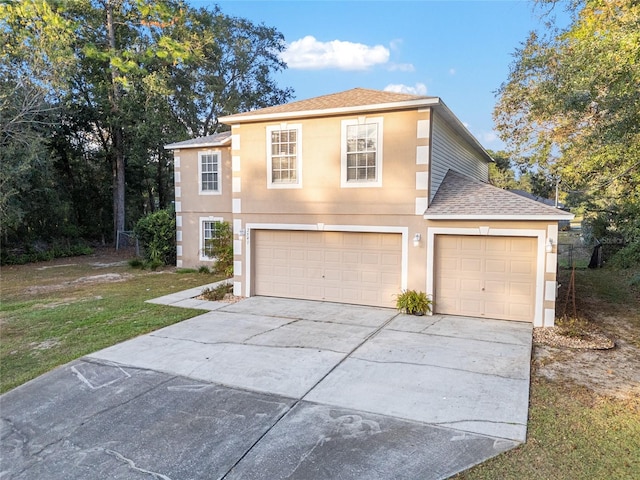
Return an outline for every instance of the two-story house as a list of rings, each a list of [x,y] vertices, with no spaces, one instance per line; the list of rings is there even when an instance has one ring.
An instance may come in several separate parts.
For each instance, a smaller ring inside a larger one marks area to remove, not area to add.
[[[219,118],[232,131],[168,145],[174,151],[176,199],[178,266],[197,266],[211,260],[206,241],[216,236],[216,222],[227,221],[234,226],[234,294],[241,296],[270,296],[391,307],[395,306],[395,296],[406,288],[425,291],[433,300],[436,313],[534,322],[534,326],[553,326],[556,294],[556,252],[558,221],[572,218],[570,214],[488,185],[489,155],[439,98],[357,89]]]

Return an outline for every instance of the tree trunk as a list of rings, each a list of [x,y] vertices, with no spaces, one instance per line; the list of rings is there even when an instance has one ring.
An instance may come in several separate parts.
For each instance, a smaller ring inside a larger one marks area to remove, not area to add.
[[[164,156],[164,152],[159,149],[158,153],[157,176],[156,175],[157,191],[159,208],[162,209],[166,208],[165,188],[163,170]]]
[[[113,177],[113,201],[114,223],[114,240],[117,240],[117,232],[125,230],[125,167],[123,130],[120,124],[119,114],[120,106],[120,92],[118,83],[119,73],[112,64],[110,67],[112,86],[110,97],[112,120]],[[113,15],[113,4],[115,0],[107,0],[106,7],[107,30],[110,53],[111,57],[116,55],[116,46],[115,29]]]

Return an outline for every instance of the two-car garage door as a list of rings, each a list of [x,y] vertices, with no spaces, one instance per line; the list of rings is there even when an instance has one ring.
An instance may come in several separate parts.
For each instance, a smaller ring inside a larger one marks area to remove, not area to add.
[[[399,293],[401,286],[402,258],[401,234],[386,233],[253,230],[254,295],[260,295],[390,307],[395,306],[395,296]]]
[[[400,292],[402,283],[402,234],[361,232],[332,232],[265,230],[253,230],[253,294],[259,295],[389,307],[395,307],[395,296]],[[535,315],[537,266],[537,237],[523,237],[436,235],[434,247],[434,304],[436,313],[524,321],[533,321]]]
[[[523,321],[533,321],[535,311],[537,238],[527,237],[504,237],[448,235],[437,235],[435,243],[435,273],[434,277],[435,289],[435,311],[439,313]]]

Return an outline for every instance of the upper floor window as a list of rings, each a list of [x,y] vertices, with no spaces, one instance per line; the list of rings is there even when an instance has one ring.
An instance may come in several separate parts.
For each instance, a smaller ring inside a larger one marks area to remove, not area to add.
[[[221,161],[220,152],[199,152],[199,178],[200,176],[199,186],[200,193],[216,194],[221,193],[220,177]]]
[[[341,187],[366,187],[382,185],[382,154],[383,122],[382,117],[370,118],[362,118],[351,120],[343,120],[342,124],[341,165]]]
[[[302,126],[298,124],[293,125],[281,124],[283,125],[267,127],[267,150],[268,188],[299,188],[301,184],[301,136]]]

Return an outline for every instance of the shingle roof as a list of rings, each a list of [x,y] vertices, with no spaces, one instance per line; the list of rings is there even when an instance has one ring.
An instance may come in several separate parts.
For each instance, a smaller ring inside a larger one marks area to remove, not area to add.
[[[224,132],[210,135],[173,143],[167,145],[163,148],[170,150],[183,148],[206,147],[223,146],[229,142],[231,137],[231,132]]]
[[[555,206],[555,200],[543,197],[518,189],[509,189],[508,191],[532,200],[540,202],[549,206]],[[559,202],[558,205],[560,209],[564,209],[564,204]]]
[[[323,110],[339,109],[372,105],[390,104],[402,102],[412,102],[424,100],[438,100],[438,97],[422,96],[400,93],[359,88],[355,88],[346,91],[293,102],[232,115],[219,118],[224,123],[228,123],[248,117],[267,115],[272,115]]]
[[[484,219],[535,220],[567,220],[573,218],[572,214],[479,181],[453,171],[449,170],[424,215],[428,219]]]

